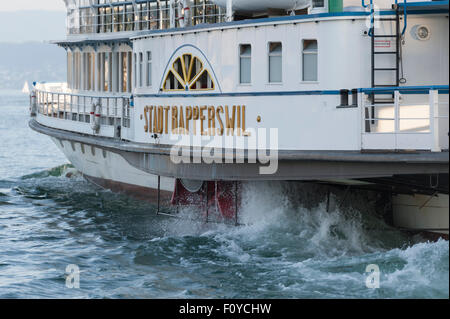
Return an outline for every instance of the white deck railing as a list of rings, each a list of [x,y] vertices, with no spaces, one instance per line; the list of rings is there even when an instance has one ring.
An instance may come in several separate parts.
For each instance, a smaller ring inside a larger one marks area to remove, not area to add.
[[[449,114],[448,86],[440,87],[413,87],[372,89],[362,90],[360,100],[362,104],[362,150],[423,150],[437,152],[448,150]],[[376,94],[378,98],[383,97],[387,100],[393,96],[393,103],[385,103],[373,104],[372,94]]]
[[[91,114],[94,105],[100,104],[100,129],[97,135],[109,137],[124,138],[131,126],[131,115],[130,96],[93,96],[63,92],[59,91],[51,92],[35,89],[36,103],[36,110],[38,121],[45,125],[56,128],[71,131],[88,134],[94,134],[92,127],[92,118]]]

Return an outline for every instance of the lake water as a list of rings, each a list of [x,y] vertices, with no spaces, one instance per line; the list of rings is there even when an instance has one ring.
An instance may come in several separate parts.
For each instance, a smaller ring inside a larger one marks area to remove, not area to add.
[[[248,226],[236,227],[203,223],[186,219],[178,220],[155,216],[155,206],[103,190],[89,184],[78,173],[68,179],[65,172],[72,171],[67,161],[47,137],[28,129],[28,97],[18,92],[0,90],[0,298],[449,298],[449,241],[427,242],[419,236],[410,237],[387,226],[367,208],[352,213],[336,211],[327,214],[324,204],[308,209],[288,201],[285,195],[286,185],[254,184],[246,190],[241,216]],[[366,266],[376,263],[380,270],[380,289],[366,288]],[[66,287],[67,265],[76,265],[80,270],[80,289],[70,289]]]

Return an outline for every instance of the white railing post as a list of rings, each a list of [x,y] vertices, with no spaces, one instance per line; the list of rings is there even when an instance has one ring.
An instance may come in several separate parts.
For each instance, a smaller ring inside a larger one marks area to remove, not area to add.
[[[64,107],[63,118],[66,119],[67,119],[67,95],[65,94],[63,94],[64,103]]]
[[[364,122],[365,118],[364,113],[365,104],[363,100],[364,98],[364,94],[363,92],[359,92],[357,96],[358,102],[357,102],[359,107],[360,105],[361,109],[360,112],[360,116],[361,116],[358,129],[359,131],[358,138],[359,136],[359,144],[361,150],[363,145],[362,139],[363,141],[364,129]]]
[[[439,94],[437,90],[430,90],[429,93],[430,120],[431,146],[431,152],[440,152],[442,151],[440,147],[439,138]]]
[[[77,96],[77,121],[79,121],[80,113],[80,96]]]
[[[366,97],[365,93],[361,92],[359,96],[359,105],[361,105],[361,132],[362,134],[366,133],[366,102]]]
[[[86,96],[84,96],[83,101],[83,121],[85,121],[86,111]]]
[[[49,116],[48,115],[48,94],[47,92],[43,92],[43,115]]]
[[[395,125],[394,123],[395,128],[394,129],[395,149],[398,149],[398,135],[400,132],[400,99],[401,95],[399,91],[397,90],[395,91],[394,92],[394,119]]]
[[[51,93],[51,117],[54,117],[54,112],[55,114],[54,109],[55,109],[54,104],[54,93]]]
[[[399,91],[397,89],[394,93],[394,109],[395,127],[394,132],[396,134],[400,132],[400,99],[401,95]]]
[[[61,111],[60,108],[60,95],[58,92],[57,97],[57,111],[58,115],[57,113],[57,118],[61,117],[60,116]]]

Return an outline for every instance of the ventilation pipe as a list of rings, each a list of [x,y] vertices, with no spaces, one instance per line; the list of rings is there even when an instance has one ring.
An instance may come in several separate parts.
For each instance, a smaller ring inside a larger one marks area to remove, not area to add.
[[[234,19],[233,4],[233,0],[227,0],[226,13],[226,21],[229,22],[233,21]]]

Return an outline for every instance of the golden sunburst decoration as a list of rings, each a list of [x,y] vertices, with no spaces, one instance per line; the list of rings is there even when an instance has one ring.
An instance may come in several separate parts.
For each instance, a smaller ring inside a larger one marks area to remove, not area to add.
[[[163,86],[163,91],[187,91],[191,90],[195,91],[200,90],[214,90],[215,85],[207,69],[205,69],[201,60],[191,54],[184,54],[175,60],[166,76]]]

